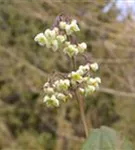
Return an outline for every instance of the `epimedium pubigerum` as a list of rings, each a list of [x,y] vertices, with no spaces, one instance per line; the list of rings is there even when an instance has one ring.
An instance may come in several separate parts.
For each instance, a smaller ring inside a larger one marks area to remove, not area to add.
[[[60,79],[56,80],[52,82],[46,82],[43,87],[44,91],[44,95],[43,102],[49,107],[59,107],[61,103],[73,98],[75,92],[77,92],[81,95],[85,97],[90,95],[96,91],[99,87],[99,85],[101,81],[100,77],[93,77],[93,73],[97,71],[99,67],[97,63],[87,63],[86,65],[82,65],[73,71],[67,74]],[[64,20],[59,20],[54,24],[56,24],[53,28],[49,29],[46,29],[44,33],[41,33],[37,34],[34,40],[41,46],[45,46],[55,52],[62,51],[71,58],[71,59],[75,57],[79,54],[83,54],[87,48],[87,44],[84,42],[80,43],[74,42],[72,37],[75,33],[80,31],[80,29],[75,19],[71,20],[70,20],[62,19]]]

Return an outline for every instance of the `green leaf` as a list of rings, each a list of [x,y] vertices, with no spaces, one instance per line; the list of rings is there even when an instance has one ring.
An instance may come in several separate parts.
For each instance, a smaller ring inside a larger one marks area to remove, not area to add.
[[[108,127],[102,126],[101,128],[97,129],[93,129],[90,134],[88,138],[83,145],[82,150],[133,150],[131,145],[130,142],[128,142],[125,138],[122,143],[122,141],[118,135],[117,135],[116,131]]]

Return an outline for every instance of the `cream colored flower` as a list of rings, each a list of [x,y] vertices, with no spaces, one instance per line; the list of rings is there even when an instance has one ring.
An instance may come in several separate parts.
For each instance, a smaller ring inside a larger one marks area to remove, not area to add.
[[[62,36],[64,35],[59,35],[58,34],[57,39],[60,43],[62,43],[67,39],[66,35]]]
[[[72,20],[71,24],[70,25],[70,29],[75,32],[80,31],[78,24],[77,26],[77,21],[76,20]]]
[[[55,95],[51,95],[53,96],[45,96],[43,101],[45,102],[48,107],[59,107],[60,103],[59,105],[59,100],[57,99]]]
[[[46,29],[44,35],[45,33],[45,37],[49,40],[51,40],[55,39],[56,35],[56,34],[55,30]]]
[[[43,33],[39,33],[39,35],[38,33],[34,39],[37,43],[38,42],[39,45],[44,46],[45,45],[47,40]]]
[[[93,71],[97,71],[98,69],[99,68],[97,63],[94,63],[90,65],[90,66],[92,70]]]
[[[79,44],[78,45],[78,49],[80,53],[83,53],[87,48],[86,42],[85,44],[84,42]]]
[[[59,27],[62,29],[65,29],[67,24],[65,23],[67,22],[62,21],[59,23]]]

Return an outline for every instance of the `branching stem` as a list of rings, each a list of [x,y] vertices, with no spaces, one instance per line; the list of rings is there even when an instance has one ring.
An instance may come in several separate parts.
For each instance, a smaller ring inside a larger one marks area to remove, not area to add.
[[[78,93],[76,89],[75,92],[75,96],[77,101],[79,105],[80,113],[82,122],[84,127],[85,135],[87,138],[88,136],[88,129],[85,117],[84,106],[84,102],[82,98]],[[74,56],[72,59],[73,67],[73,69],[76,70],[76,59]]]

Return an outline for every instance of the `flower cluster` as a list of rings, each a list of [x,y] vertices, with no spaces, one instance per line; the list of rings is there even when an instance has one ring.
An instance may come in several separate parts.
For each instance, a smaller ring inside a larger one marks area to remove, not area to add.
[[[65,22],[61,21],[59,25],[60,27],[60,29],[65,30],[67,35],[70,35],[75,32],[80,31],[79,26],[78,28],[77,21],[76,20],[72,20],[70,24],[68,24]]]
[[[59,30],[56,26],[53,30],[47,29],[46,29],[44,33],[40,33],[36,36],[34,40],[37,42],[38,42],[38,44],[42,46],[46,45],[47,48],[52,48],[53,51],[57,51],[61,45],[66,39],[67,38],[66,35],[59,35]]]
[[[52,30],[50,29],[46,29],[44,33],[41,33],[37,34],[34,40],[40,45],[43,46],[47,46],[45,47],[50,48],[54,51],[61,50],[70,57],[72,57],[80,53],[80,54],[84,52],[87,48],[86,42],[85,44],[84,42],[77,44],[72,44],[72,41],[68,40],[70,39],[69,37],[74,33],[80,31],[79,26],[78,28],[77,21],[75,20],[73,20],[69,23],[62,21],[60,22],[58,27],[53,28]]]
[[[79,66],[78,70],[72,72],[68,74],[66,79],[63,79],[57,80],[51,85],[49,82],[45,83],[44,88],[45,95],[44,100],[44,101],[48,107],[58,107],[60,104],[60,102],[66,102],[67,100],[72,98],[73,96],[70,91],[78,90],[80,94],[81,94],[85,96],[91,95],[93,93],[99,88],[99,84],[101,83],[101,79],[98,77],[93,78],[91,75],[91,73],[97,71],[98,69],[98,64],[96,63],[92,63],[94,64],[87,64],[83,66]]]
[[[48,107],[59,107],[60,103],[61,100],[61,102],[65,102],[69,99],[73,97],[72,96],[68,91],[70,86],[70,81],[67,79],[63,79],[65,80],[60,79],[60,80],[55,81],[52,85],[48,82],[45,83],[43,89],[44,87],[45,96],[43,101],[45,102]]]
[[[74,86],[72,87],[77,87],[81,95],[82,93],[85,96],[91,95],[93,93],[99,88],[99,84],[101,83],[101,79],[99,77],[95,77],[95,78],[91,76],[91,73],[97,71],[98,69],[98,64],[96,63],[92,63],[94,64],[87,64],[84,66],[81,65],[77,71],[72,71],[68,76],[70,80],[72,85]]]
[[[77,92],[83,95],[84,96],[88,96],[95,92],[99,87],[100,82],[101,84],[101,79],[98,77],[93,77],[92,74],[98,70],[98,64],[96,63],[91,64],[87,63],[89,64],[79,66],[78,70],[74,71],[73,71],[67,75],[64,76],[64,79],[60,79],[53,82],[52,81],[44,83],[44,93],[45,95],[43,100],[48,107],[59,107],[61,103],[62,102],[66,102],[67,100],[72,98],[74,93]],[[62,51],[71,58],[79,54],[80,54],[84,53],[87,48],[87,44],[85,42],[79,43],[75,42],[73,38],[73,34],[76,32],[80,31],[79,27],[76,20],[73,20],[65,19],[66,21],[63,21],[64,19],[60,19],[61,21],[55,20],[58,21],[53,29],[46,29],[44,33],[41,33],[37,34],[34,40],[40,45],[42,46],[46,46],[47,48],[51,49],[55,52],[58,51]]]

